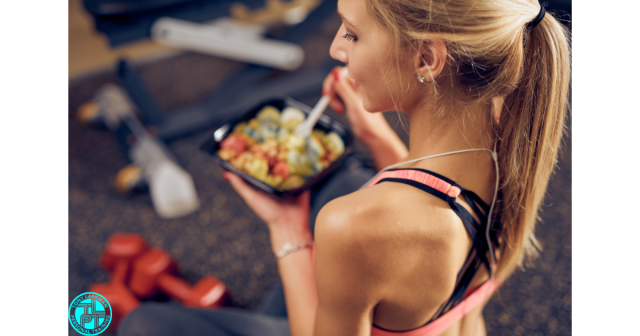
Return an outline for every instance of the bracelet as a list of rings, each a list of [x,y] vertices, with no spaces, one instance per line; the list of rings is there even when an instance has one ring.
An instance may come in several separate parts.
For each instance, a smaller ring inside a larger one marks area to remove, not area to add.
[[[289,243],[285,243],[283,246],[281,251],[276,254],[276,259],[280,259],[289,254],[296,251],[306,248],[311,248],[313,244],[313,242],[309,241],[296,245],[292,245]]]

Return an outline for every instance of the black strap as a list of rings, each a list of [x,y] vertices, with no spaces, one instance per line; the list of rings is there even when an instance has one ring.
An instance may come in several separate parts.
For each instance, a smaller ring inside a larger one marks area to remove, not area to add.
[[[468,233],[471,237],[477,248],[480,243],[480,237],[478,237],[478,233],[482,227],[469,212],[465,208],[454,202],[450,202],[450,206],[455,213],[459,216],[463,223]]]
[[[486,214],[490,210],[490,206],[483,201],[477,194],[470,190],[465,189],[461,189],[461,193],[463,193],[468,196],[476,202],[482,209]]]
[[[463,192],[461,192],[461,194],[465,200],[470,206],[471,207],[473,212],[479,217],[481,223],[482,223],[486,222],[487,216],[486,212],[482,212],[478,207],[478,205],[474,201],[467,193]]]
[[[468,288],[470,284],[481,264],[480,260],[473,254],[474,250],[472,249],[469,253],[462,269],[459,275],[454,291],[447,301],[440,306],[438,310],[433,316],[425,325],[430,323],[443,315],[464,300]]]
[[[486,267],[490,276],[492,271],[488,260],[486,254],[488,251],[488,247],[483,233],[486,226],[481,224],[477,223],[471,214],[463,207],[454,202],[449,202],[452,209],[461,219],[467,231],[472,239],[477,252],[478,257],[481,261]]]

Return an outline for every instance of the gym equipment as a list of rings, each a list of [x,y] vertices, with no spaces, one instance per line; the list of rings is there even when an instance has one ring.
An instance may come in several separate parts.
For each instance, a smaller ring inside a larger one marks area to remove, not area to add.
[[[226,286],[219,280],[211,276],[205,276],[192,288],[187,282],[173,275],[177,273],[177,266],[168,253],[158,248],[152,248],[146,252],[135,260],[133,264],[132,275],[129,285],[132,291],[141,298],[148,298],[153,296],[159,289],[186,306],[204,308],[215,308],[221,306],[230,296],[226,289]]]
[[[227,18],[220,19],[208,24],[203,24],[166,17],[156,20],[151,28],[151,39],[160,44],[176,48],[186,49],[244,62],[258,64],[289,71],[297,69],[302,63],[304,59],[304,50],[296,44],[261,37],[264,30],[260,25],[243,23]]]
[[[265,8],[252,11],[243,3],[237,2],[232,4],[230,10],[233,18],[223,16],[211,21],[201,23],[170,17],[161,17],[154,21],[150,30],[150,38],[157,43],[171,47],[185,49],[244,62],[262,65],[279,69],[290,71],[297,69],[302,63],[304,59],[304,51],[298,44],[262,37],[270,27],[285,25],[295,25],[301,23],[318,4],[319,0],[297,0],[286,2],[279,0],[267,0]]]
[[[107,84],[96,93],[91,101],[81,105],[76,114],[76,121],[83,126],[104,126],[111,131],[116,132],[121,125],[124,118],[137,118],[135,111],[128,102],[124,92],[118,87],[112,84]]]
[[[113,274],[112,279],[118,280],[121,283],[126,283],[128,276],[126,271],[131,264],[133,260],[140,256],[150,248],[145,240],[140,234],[114,233],[109,239],[100,260],[100,264],[104,269]]]
[[[121,88],[112,84],[107,84],[98,91],[93,100],[80,108],[77,115],[78,120],[85,124],[96,124],[102,122],[109,130],[125,134],[128,139],[125,147],[132,165],[126,167],[117,174],[116,181],[116,188],[122,193],[127,194],[145,184],[149,186],[152,202],[158,215],[164,218],[171,218],[183,216],[196,210],[199,206],[199,201],[192,178],[186,171],[179,166],[177,160],[165,145],[158,139],[150,134],[136,116],[134,107],[125,91]],[[144,104],[147,109],[154,109],[153,103]],[[133,139],[133,144],[128,145],[129,139]]]
[[[104,34],[110,45],[114,47],[150,37],[150,28],[154,21],[161,17],[171,17],[184,20],[203,23],[224,16],[228,16],[230,6],[239,0],[107,0],[83,0],[84,6],[88,13],[92,15],[96,30]],[[254,9],[264,6],[264,0],[240,0],[248,7]]]
[[[118,233],[111,236],[100,259],[100,263],[103,268],[111,273],[110,282],[106,284],[102,283],[94,284],[89,288],[89,292],[94,292],[103,295],[109,302],[111,306],[113,315],[111,323],[107,331],[109,333],[115,333],[121,320],[137,307],[139,306],[140,302],[126,286],[131,267],[132,261],[147,251],[149,247],[143,237],[137,234],[124,234]]]
[[[320,0],[293,0],[289,1],[275,0],[266,0],[264,8],[253,11],[249,10],[243,3],[237,2],[230,7],[232,17],[240,20],[268,25],[273,25],[283,23],[291,25],[297,24],[303,21],[309,13],[319,4]]]

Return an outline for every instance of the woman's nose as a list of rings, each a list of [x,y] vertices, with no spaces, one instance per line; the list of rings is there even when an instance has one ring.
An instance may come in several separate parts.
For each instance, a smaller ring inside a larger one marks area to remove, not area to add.
[[[330,56],[334,59],[342,62],[348,65],[348,55],[345,49],[344,44],[345,40],[341,38],[341,33],[344,27],[341,25],[335,36],[330,48]]]

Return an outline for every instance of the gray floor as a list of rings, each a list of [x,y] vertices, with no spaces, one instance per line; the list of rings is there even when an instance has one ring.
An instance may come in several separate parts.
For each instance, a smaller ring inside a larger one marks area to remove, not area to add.
[[[151,244],[167,250],[179,263],[183,277],[193,283],[206,274],[214,275],[226,283],[233,295],[233,305],[250,309],[255,308],[269,287],[278,278],[276,266],[270,250],[267,229],[221,177],[222,169],[211,159],[198,149],[207,132],[174,141],[169,145],[186,170],[193,176],[202,207],[195,213],[179,219],[162,220],[155,214],[148,194],[140,194],[127,198],[117,193],[112,184],[117,171],[128,163],[113,134],[106,131],[79,128],[72,117],[78,106],[89,99],[103,84],[118,81],[114,73],[104,73],[69,83],[69,302],[93,283],[108,281],[108,275],[98,266],[98,259],[108,237],[115,232],[135,232],[143,234]],[[557,172],[551,180],[537,233],[544,249],[539,258],[524,272],[517,272],[502,288],[484,310],[489,335],[571,335],[571,138],[567,136]],[[243,66],[239,63],[188,53],[183,55],[139,66],[141,73],[163,108],[169,110],[197,101],[220,84],[224,75]],[[304,48],[324,58],[339,22],[334,18],[328,22],[323,32]],[[357,143],[356,151],[366,155],[366,148]],[[393,113],[387,113],[389,120],[396,125],[397,119]],[[319,97],[308,97],[302,101],[312,104]],[[345,122],[344,117],[329,111],[330,115]],[[398,124],[399,135],[406,140],[406,135]],[[70,326],[69,335],[78,335]]]

